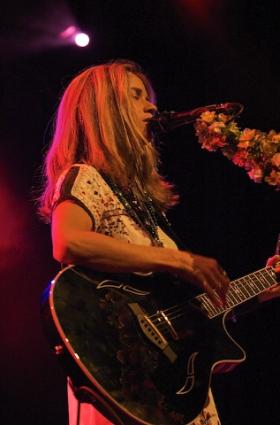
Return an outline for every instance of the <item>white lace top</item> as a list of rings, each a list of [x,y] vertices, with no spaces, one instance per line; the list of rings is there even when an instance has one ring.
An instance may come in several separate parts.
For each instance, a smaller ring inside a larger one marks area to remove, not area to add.
[[[150,246],[152,242],[147,232],[143,229],[131,218],[118,198],[100,174],[94,167],[84,164],[75,164],[61,175],[58,180],[53,200],[53,205],[56,205],[64,200],[71,200],[81,206],[89,215],[92,221],[92,230],[119,239],[125,240],[129,243]],[[158,227],[158,232],[159,238],[165,247],[176,247],[175,243]]]

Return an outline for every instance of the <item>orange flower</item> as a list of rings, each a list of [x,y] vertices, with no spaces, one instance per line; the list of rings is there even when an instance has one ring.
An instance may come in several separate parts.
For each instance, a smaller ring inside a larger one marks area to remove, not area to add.
[[[274,165],[276,167],[280,167],[280,152],[276,153],[272,156],[271,162],[273,166]]]
[[[225,128],[225,123],[223,122],[214,121],[209,127],[209,130],[214,132],[217,133],[221,133],[221,129],[224,128]]]
[[[273,186],[278,186],[278,189],[280,189],[280,172],[276,171],[277,170],[272,170],[269,176],[266,176],[265,179],[266,182]]]
[[[275,186],[276,190],[280,190],[280,153],[279,149],[280,143],[280,134],[271,129],[268,133],[259,130],[246,128],[242,130],[237,126],[236,122],[223,114],[218,115],[210,111],[205,111],[197,121],[195,127],[199,142],[203,148],[209,151],[215,151],[219,150],[236,165],[246,170],[250,178],[256,182],[265,182],[273,186]]]
[[[203,148],[208,150],[209,151],[214,151],[225,146],[226,144],[226,139],[224,136],[220,135],[216,134],[218,135],[214,135],[210,138],[206,139],[203,141],[202,146]]]
[[[245,128],[242,132],[239,138],[240,141],[248,141],[252,140],[255,136],[256,134],[256,130],[254,129]]]
[[[250,143],[250,141],[248,140],[242,140],[244,141],[240,141],[237,145],[239,148],[243,149],[247,149],[249,147]]]
[[[220,113],[218,116],[218,118],[224,122],[228,122],[230,120],[230,116],[226,115],[227,114]]]
[[[272,141],[276,143],[280,141],[280,134],[274,134],[271,139]]]
[[[213,122],[216,115],[214,111],[206,111],[201,114],[201,120],[206,122],[210,124],[211,123]]]

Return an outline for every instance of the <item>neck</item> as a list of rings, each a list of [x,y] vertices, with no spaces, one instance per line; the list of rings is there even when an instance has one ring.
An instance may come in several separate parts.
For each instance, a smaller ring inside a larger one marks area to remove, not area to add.
[[[276,275],[272,267],[267,267],[238,279],[232,281],[226,296],[226,304],[222,307],[217,307],[213,305],[207,294],[201,294],[195,298],[199,303],[201,307],[207,314],[210,319],[220,315],[229,310],[253,298],[272,286],[277,283]]]

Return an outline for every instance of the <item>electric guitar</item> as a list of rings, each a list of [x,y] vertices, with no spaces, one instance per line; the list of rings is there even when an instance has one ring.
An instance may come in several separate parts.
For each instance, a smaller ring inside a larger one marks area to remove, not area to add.
[[[124,424],[167,425],[182,425],[191,422],[201,411],[206,404],[212,373],[220,370],[227,371],[245,360],[247,354],[230,335],[226,328],[226,320],[230,315],[233,308],[254,297],[277,282],[274,270],[270,267],[264,268],[231,282],[227,295],[227,303],[222,307],[214,306],[205,293],[194,293],[191,285],[177,281],[172,281],[164,275],[141,276],[134,274],[126,275],[95,272],[79,266],[69,266],[59,272],[44,293],[42,307],[43,324],[54,352],[58,355],[77,389],[86,385],[95,391],[98,408],[112,421],[112,416],[97,401],[101,399],[122,419]]]

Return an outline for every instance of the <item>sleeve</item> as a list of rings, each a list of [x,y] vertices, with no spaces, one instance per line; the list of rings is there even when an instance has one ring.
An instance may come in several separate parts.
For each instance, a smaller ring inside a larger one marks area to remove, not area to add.
[[[106,197],[106,184],[104,180],[94,167],[84,164],[76,164],[64,172],[59,178],[56,185],[55,193],[53,199],[53,211],[57,205],[66,200],[70,200],[72,201],[84,209],[90,217],[92,221],[92,228],[97,230],[100,225],[101,218],[104,211],[104,200]]]

